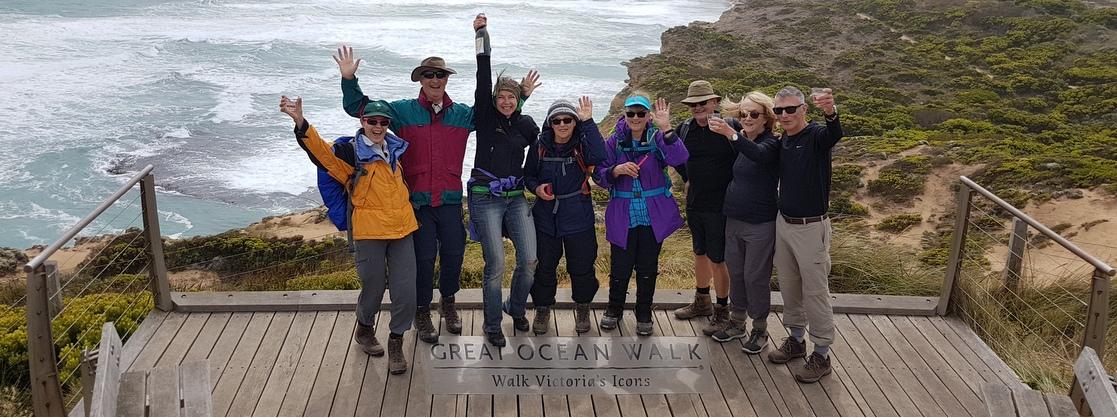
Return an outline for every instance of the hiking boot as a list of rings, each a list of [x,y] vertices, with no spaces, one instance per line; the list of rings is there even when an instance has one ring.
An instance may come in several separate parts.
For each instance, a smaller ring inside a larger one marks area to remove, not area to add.
[[[636,327],[636,331],[637,335],[642,336],[649,336],[653,334],[654,323],[649,321],[650,322],[637,322]]]
[[[748,354],[757,354],[761,353],[768,342],[769,336],[766,330],[758,330],[754,328],[750,334],[748,339],[742,347],[742,351]]]
[[[825,357],[817,353],[812,353],[807,360],[803,368],[793,374],[798,382],[809,383],[813,383],[818,381],[823,377],[831,373],[831,365],[829,357]]]
[[[709,318],[709,323],[702,331],[704,335],[711,336],[727,327],[729,323],[729,311],[728,306],[719,304],[713,306],[713,315]]]
[[[362,350],[371,356],[379,357],[384,355],[384,348],[375,337],[375,328],[372,326],[366,326],[359,323],[356,325],[355,340],[362,348]]]
[[[616,329],[620,318],[620,314],[614,314],[609,312],[605,312],[602,316],[599,325],[601,329],[608,330],[612,330]]]
[[[806,349],[805,342],[796,341],[794,338],[788,337],[783,342],[777,350],[769,352],[768,359],[771,362],[777,364],[783,364],[795,358],[801,358],[806,356],[805,351]]]
[[[590,308],[588,303],[577,303],[575,309],[575,331],[580,334],[589,332],[591,327],[590,314]]]
[[[674,311],[676,318],[684,320],[693,318],[697,316],[709,316],[713,314],[713,307],[711,301],[711,296],[709,293],[703,294],[696,292],[694,300],[691,304],[685,306]]]
[[[432,321],[431,313],[429,307],[426,307],[417,309],[414,325],[417,332],[417,337],[422,341],[428,343],[433,344],[438,342],[439,334]]]
[[[524,316],[517,317],[513,315],[508,308],[508,303],[506,302],[502,304],[502,312],[513,318],[513,326],[516,331],[525,332],[530,331],[529,322],[526,318],[526,315]]]
[[[407,369],[408,365],[403,352],[403,335],[398,336],[390,335],[388,345],[389,372],[396,375],[404,373]]]
[[[495,347],[506,347],[506,340],[501,330],[495,332],[486,332],[486,338],[489,343],[490,344]]]
[[[711,336],[715,341],[722,342],[728,342],[738,338],[742,338],[747,334],[745,321],[741,321],[733,319],[729,319],[726,326],[716,332]]]
[[[534,335],[541,335],[545,334],[549,331],[550,319],[550,308],[547,306],[540,306],[535,308],[535,313],[533,325],[532,324]]]
[[[460,335],[462,331],[462,322],[458,313],[455,307],[455,296],[443,297],[440,299],[439,310],[440,314],[445,321],[447,331],[456,335]]]

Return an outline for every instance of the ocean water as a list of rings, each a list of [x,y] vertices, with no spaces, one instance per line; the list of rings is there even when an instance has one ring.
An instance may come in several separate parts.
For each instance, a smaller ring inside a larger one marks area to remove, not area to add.
[[[459,73],[448,82],[448,95],[471,104],[475,69],[471,21],[481,11],[489,17],[495,68],[518,77],[532,67],[541,71],[543,85],[525,106],[525,112],[540,120],[551,100],[590,95],[599,119],[628,76],[620,62],[657,51],[663,30],[695,20],[715,20],[731,1],[681,0],[653,1],[535,1],[492,0],[481,2],[399,0],[299,1],[225,0],[5,0],[0,3],[0,224],[0,245],[21,248],[52,242],[147,163],[155,165],[162,234],[177,237],[214,233],[246,225],[263,217],[319,206],[314,168],[292,138],[290,118],[278,112],[279,95],[302,96],[306,116],[327,138],[352,134],[359,125],[342,111],[339,75],[331,55],[339,44],[350,44],[364,61],[358,73],[363,89],[372,96],[388,99],[417,97],[418,85],[409,80],[410,70],[425,56],[440,55]],[[113,209],[87,232],[112,232],[139,222],[130,214],[112,219]],[[467,173],[473,156],[472,139],[465,163]]]

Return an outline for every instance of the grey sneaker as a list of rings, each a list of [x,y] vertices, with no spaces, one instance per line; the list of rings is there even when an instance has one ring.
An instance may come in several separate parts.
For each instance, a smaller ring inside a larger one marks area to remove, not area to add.
[[[807,360],[803,368],[793,374],[798,382],[809,383],[813,383],[818,381],[823,377],[831,373],[831,365],[829,357],[824,357],[816,353],[812,353]]]
[[[447,331],[451,333],[451,334],[460,335],[462,331],[462,322],[458,313],[455,307],[455,297],[451,296],[452,297],[441,297],[439,305],[439,312],[445,322]]]
[[[580,334],[589,332],[591,327],[590,314],[590,307],[588,303],[577,303],[575,309],[575,331]]]
[[[642,336],[648,336],[652,335],[654,326],[654,322],[637,322],[636,327],[636,331],[637,335]]]
[[[802,358],[806,356],[805,350],[806,352],[805,342],[796,341],[794,338],[788,337],[783,342],[777,350],[769,352],[768,359],[771,362],[777,364],[783,364],[795,358]]]
[[[546,306],[535,307],[535,314],[532,326],[534,335],[542,335],[549,332],[550,318],[550,308]]]
[[[355,341],[361,346],[363,351],[372,356],[377,357],[383,356],[385,352],[383,347],[375,337],[375,328],[372,326],[366,326],[358,323],[356,327],[355,336]]]
[[[715,333],[711,336],[715,341],[722,342],[728,342],[738,338],[742,338],[747,334],[745,322],[732,319],[730,319],[725,327]]]
[[[414,327],[417,331],[417,335],[420,340],[427,343],[433,344],[438,342],[439,334],[433,323],[429,307],[425,308],[419,308],[416,313]]]
[[[757,354],[761,353],[768,342],[769,336],[766,330],[758,330],[754,328],[750,334],[748,339],[742,347],[742,351],[748,354]]]
[[[713,314],[709,319],[709,323],[702,331],[704,335],[711,336],[727,327],[729,324],[729,311],[728,306],[722,305],[714,305]]]
[[[607,312],[602,315],[599,325],[601,329],[608,330],[612,330],[616,329],[620,318],[619,314],[615,316],[608,312]]]
[[[389,372],[396,375],[404,373],[407,369],[408,365],[403,352],[403,336],[390,336],[388,344]]]
[[[673,312],[678,319],[690,319],[699,316],[709,316],[713,314],[713,307],[711,301],[711,296],[709,293],[705,294],[701,294],[696,291],[694,301],[690,304],[677,309]]]

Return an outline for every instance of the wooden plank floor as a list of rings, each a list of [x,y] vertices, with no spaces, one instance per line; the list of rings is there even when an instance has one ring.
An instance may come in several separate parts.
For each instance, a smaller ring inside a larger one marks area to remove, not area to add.
[[[980,388],[985,381],[1019,387],[1020,381],[966,326],[951,318],[850,314],[835,315],[839,331],[831,353],[834,373],[813,385],[798,384],[791,375],[804,361],[800,359],[781,366],[766,361],[767,353],[786,336],[781,315],[773,314],[768,319],[772,340],[764,354],[752,357],[740,351],[740,342],[721,344],[710,340],[711,364],[719,389],[718,393],[655,395],[430,395],[425,391],[426,378],[415,361],[425,345],[406,333],[405,352],[411,367],[406,374],[389,375],[386,357],[369,358],[352,341],[356,315],[348,311],[307,311],[301,312],[161,313],[138,346],[125,348],[136,353],[129,371],[171,365],[198,359],[209,359],[214,387],[214,412],[218,415],[261,416],[538,416],[652,416],[765,416],[770,415],[839,416],[972,416],[986,413]],[[667,310],[655,311],[657,336],[699,336],[705,320],[679,321]],[[572,309],[554,309],[549,336],[575,336]],[[594,325],[588,336],[626,336],[634,334],[633,313],[627,311],[618,330],[600,331],[595,322],[603,312],[594,310]],[[462,311],[464,334],[481,335],[482,313],[479,309]],[[505,335],[520,335],[505,317]],[[386,325],[376,330],[381,343],[387,343]],[[378,323],[387,324],[389,314],[381,311]]]

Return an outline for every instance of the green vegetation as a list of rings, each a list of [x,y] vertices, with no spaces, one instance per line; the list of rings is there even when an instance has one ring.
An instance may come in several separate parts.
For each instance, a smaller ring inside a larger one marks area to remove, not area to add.
[[[888,216],[880,221],[875,227],[878,230],[896,233],[902,232],[915,225],[921,224],[923,220],[920,214],[910,213],[912,214],[900,214]]]
[[[927,177],[930,173],[931,167],[931,161],[930,157],[920,155],[903,157],[884,167],[880,171],[878,179],[870,180],[868,184],[869,195],[879,196],[894,203],[910,203],[913,198],[922,194]]]
[[[1115,36],[1116,9],[1073,0],[1041,0],[956,2],[948,5],[928,0],[841,0],[830,2],[749,1],[748,8],[737,8],[735,14],[762,20],[780,16],[781,25],[766,25],[761,33],[747,25],[717,30],[706,24],[669,29],[664,36],[663,52],[630,61],[631,88],[642,89],[677,103],[692,79],[708,79],[720,94],[735,99],[754,89],[771,94],[784,85],[834,87],[847,137],[836,152],[839,159],[855,163],[860,158],[892,155],[921,144],[945,149],[946,161],[984,166],[973,178],[995,192],[1015,187],[1028,191],[1104,186],[1104,190],[1117,190],[1117,47],[1105,41]],[[904,203],[918,188],[919,174],[887,172],[870,191]],[[803,36],[802,27],[812,27],[809,45],[779,41]],[[675,104],[676,118],[688,114],[681,104]],[[820,115],[812,105],[810,115],[817,121]],[[899,40],[901,34],[913,41]]]

